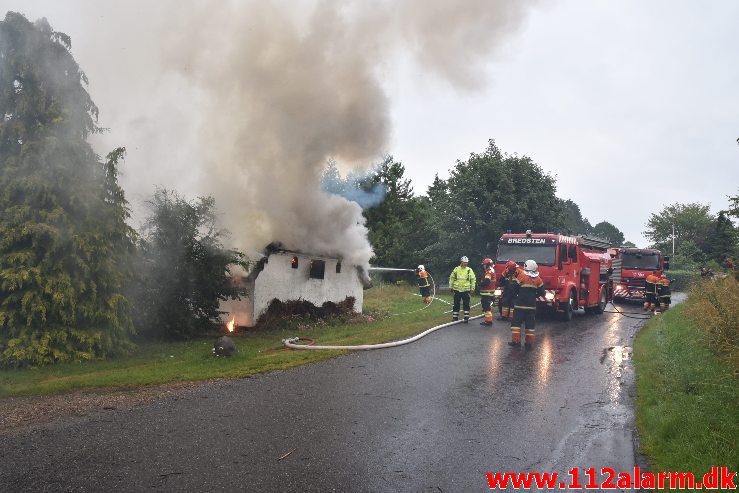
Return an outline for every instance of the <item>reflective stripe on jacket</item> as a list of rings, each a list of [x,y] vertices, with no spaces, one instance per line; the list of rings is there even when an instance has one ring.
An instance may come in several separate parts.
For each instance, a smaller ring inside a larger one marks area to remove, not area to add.
[[[518,271],[516,277],[513,281],[515,296],[515,302],[514,307],[517,309],[525,309],[534,310],[536,306],[537,297],[544,296],[545,293],[543,280],[538,276],[533,278],[529,276],[522,271]]]
[[[495,274],[493,269],[489,267],[485,272],[480,282],[480,295],[486,295],[491,296],[495,289]]]
[[[464,292],[474,290],[476,283],[475,275],[472,269],[468,266],[464,268],[457,266],[452,272],[449,279],[450,290]]]

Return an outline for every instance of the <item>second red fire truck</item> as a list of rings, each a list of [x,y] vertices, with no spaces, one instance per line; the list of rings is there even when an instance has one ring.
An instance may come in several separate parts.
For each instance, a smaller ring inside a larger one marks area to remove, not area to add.
[[[614,259],[613,263],[614,271],[614,300],[619,301],[644,301],[645,295],[646,275],[655,274],[662,278],[665,270],[669,269],[669,257],[665,257],[660,250],[654,249],[624,248],[613,248],[608,251]]]
[[[545,284],[546,296],[538,299],[538,306],[543,309],[557,310],[565,320],[571,320],[574,311],[582,307],[587,312],[602,313],[613,297],[612,258],[608,252],[609,244],[603,240],[579,236],[570,236],[548,233],[544,234],[527,232],[519,234],[503,234],[499,241],[495,267],[496,278],[500,278],[508,261],[513,261],[522,266],[526,260],[531,259],[537,262],[540,275]],[[502,292],[498,288],[494,301],[499,301]]]

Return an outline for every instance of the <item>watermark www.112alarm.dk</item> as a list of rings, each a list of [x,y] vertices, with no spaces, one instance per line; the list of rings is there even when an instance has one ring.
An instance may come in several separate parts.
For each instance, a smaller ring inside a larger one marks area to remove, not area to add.
[[[489,489],[529,489],[533,487],[541,489],[603,490],[644,489],[651,490],[668,488],[672,489],[715,490],[736,490],[735,472],[724,466],[715,466],[702,476],[687,472],[656,472],[642,471],[638,466],[627,472],[619,472],[612,468],[606,467],[598,469],[592,467],[587,469],[571,468],[565,476],[554,472],[486,472],[485,476]]]

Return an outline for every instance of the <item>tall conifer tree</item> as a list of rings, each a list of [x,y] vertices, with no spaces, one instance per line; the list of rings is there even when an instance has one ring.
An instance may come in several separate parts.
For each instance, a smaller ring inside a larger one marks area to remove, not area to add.
[[[87,136],[100,130],[96,123],[98,110],[85,88],[88,81],[70,53],[71,41],[67,35],[53,31],[45,19],[32,23],[20,14],[10,12],[0,24],[0,366],[12,367],[91,359],[124,351],[130,347],[129,337],[133,330],[130,319],[128,301],[122,293],[125,279],[122,267],[133,244],[133,232],[126,224],[128,213],[125,197],[117,182],[117,166],[124,150],[114,150],[103,163],[87,142]]]

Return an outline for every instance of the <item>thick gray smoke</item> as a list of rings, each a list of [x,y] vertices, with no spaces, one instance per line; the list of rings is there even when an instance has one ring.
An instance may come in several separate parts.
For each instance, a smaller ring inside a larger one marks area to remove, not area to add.
[[[160,1],[99,2],[90,0],[69,0],[61,10],[77,12],[76,25],[69,28],[55,20],[54,10],[62,8],[53,2],[35,4],[29,14],[46,15],[57,30],[69,30],[76,58],[90,76],[91,93],[100,108],[102,125],[112,129],[97,142],[99,151],[125,144],[129,157],[123,169],[123,184],[137,211],[139,203],[151,193],[155,185],[176,189],[187,196],[214,195],[224,226],[232,232],[233,245],[251,253],[276,240],[295,250],[342,256],[347,261],[366,267],[372,254],[359,204],[321,190],[320,177],[328,159],[333,157],[343,172],[366,168],[389,151],[391,102],[382,84],[400,64],[408,64],[421,82],[430,79],[464,90],[480,88],[502,38],[521,24],[530,3],[505,0],[392,0],[369,2],[359,0],[190,2]]]
[[[482,81],[485,64],[500,38],[521,22],[525,6],[522,2],[478,0],[462,2],[404,0],[384,2],[323,1],[294,13],[294,2],[240,2],[235,6],[179,14],[172,30],[182,35],[169,38],[167,61],[184,76],[192,79],[206,96],[200,145],[208,169],[203,175],[208,193],[214,194],[228,226],[241,246],[256,250],[275,240],[290,248],[340,256],[357,265],[367,266],[372,254],[359,205],[320,190],[320,178],[328,158],[334,158],[343,168],[366,166],[385,152],[390,133],[390,103],[381,85],[382,71],[400,53],[410,53],[418,63],[419,73],[430,72],[462,88],[474,88]]]

